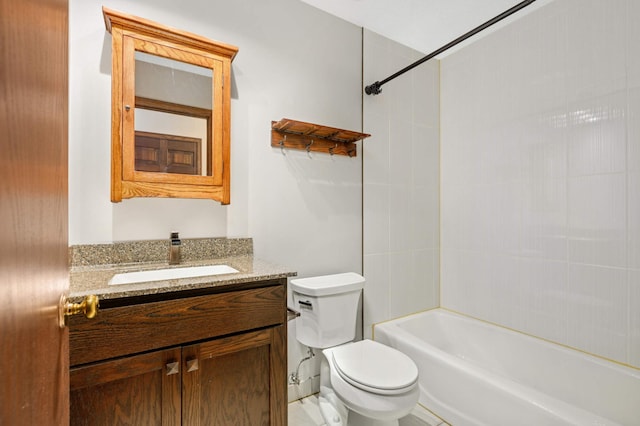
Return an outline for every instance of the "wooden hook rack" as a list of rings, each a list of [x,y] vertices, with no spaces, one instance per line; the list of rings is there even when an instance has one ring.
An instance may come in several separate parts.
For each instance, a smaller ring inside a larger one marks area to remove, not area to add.
[[[357,147],[355,143],[372,135],[352,131],[304,122],[284,118],[279,121],[272,121],[271,142],[271,146],[275,147],[304,150],[308,152],[323,152],[332,155],[343,155],[353,157],[357,156]]]

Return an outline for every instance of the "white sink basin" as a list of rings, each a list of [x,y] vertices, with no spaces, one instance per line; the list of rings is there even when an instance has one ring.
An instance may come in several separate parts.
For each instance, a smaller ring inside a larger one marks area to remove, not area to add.
[[[131,284],[143,282],[160,281],[184,278],[190,278],[238,273],[239,271],[227,265],[212,265],[208,266],[188,267],[176,268],[172,268],[134,272],[123,273],[117,274],[109,281],[109,285],[114,285]]]

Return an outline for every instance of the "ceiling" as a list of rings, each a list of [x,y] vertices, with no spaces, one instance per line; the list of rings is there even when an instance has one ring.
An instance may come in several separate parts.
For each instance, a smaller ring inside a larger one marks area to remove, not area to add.
[[[426,54],[430,53],[519,3],[522,0],[300,0],[306,3],[407,46]],[[539,0],[491,28],[494,29],[518,18],[552,0]],[[488,29],[473,38],[479,37],[492,29]]]

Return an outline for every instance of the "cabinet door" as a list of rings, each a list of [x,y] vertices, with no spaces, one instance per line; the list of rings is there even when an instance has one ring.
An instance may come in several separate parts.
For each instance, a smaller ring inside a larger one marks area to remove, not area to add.
[[[262,330],[214,340],[183,348],[183,425],[196,426],[213,425],[236,426],[286,425],[286,337],[283,325]]]
[[[112,121],[111,200],[119,203],[123,198],[142,197],[207,198],[230,204],[230,126],[231,62],[239,48],[140,18],[103,8],[106,27],[112,35]],[[137,169],[135,165],[135,152],[134,131],[141,130],[185,136],[196,136],[173,124],[179,116],[199,119],[207,117],[204,145],[208,147],[201,157],[201,168],[207,171],[201,174],[169,173]],[[176,113],[170,121],[156,116],[152,125],[138,128],[141,123],[139,111],[145,109],[168,113],[167,109],[146,108],[148,103],[139,104],[138,99],[150,99],[156,104],[172,105],[170,114]]]
[[[180,347],[139,355],[131,356],[70,369],[70,424],[91,426],[112,425],[179,426],[181,417],[180,390],[181,373],[180,368]]]

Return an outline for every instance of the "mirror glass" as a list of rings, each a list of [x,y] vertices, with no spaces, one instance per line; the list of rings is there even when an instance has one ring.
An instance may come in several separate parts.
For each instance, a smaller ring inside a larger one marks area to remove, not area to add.
[[[213,70],[195,65],[142,52],[135,51],[135,170],[140,171],[191,175],[212,176],[211,148],[213,143],[211,133],[212,95]]]

